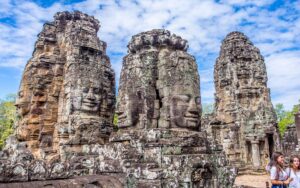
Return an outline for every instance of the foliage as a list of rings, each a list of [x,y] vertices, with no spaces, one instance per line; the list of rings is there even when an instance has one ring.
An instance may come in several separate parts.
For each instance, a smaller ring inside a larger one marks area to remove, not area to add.
[[[288,126],[295,123],[295,113],[297,113],[299,109],[299,105],[294,105],[293,109],[290,111],[288,111],[284,110],[284,108],[283,104],[276,104],[275,107],[275,111],[277,115],[278,121],[279,130],[282,137],[285,131]]]
[[[286,111],[284,109],[284,105],[281,103],[275,105],[275,110],[277,117],[278,122],[282,120],[284,118]]]
[[[16,109],[14,105],[15,101],[15,95],[11,95],[13,94],[6,96],[6,99],[2,100],[0,100],[0,149],[4,146],[6,138],[13,133],[13,125],[16,120]]]
[[[115,112],[113,119],[113,124],[116,128],[117,126],[118,120],[118,116]]]

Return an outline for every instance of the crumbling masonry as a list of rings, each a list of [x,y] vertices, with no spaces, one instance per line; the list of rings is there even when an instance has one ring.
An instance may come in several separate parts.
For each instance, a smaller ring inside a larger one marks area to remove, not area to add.
[[[98,20],[80,12],[58,12],[53,22],[46,23],[36,42],[32,58],[28,62],[25,68],[16,105],[18,109],[19,118],[14,135],[9,138],[5,148],[0,154],[0,181],[11,187],[16,187],[21,184],[10,182],[23,182],[22,187],[40,187],[45,185],[78,187],[82,186],[111,187],[195,187],[220,188],[233,186],[236,170],[229,165],[226,154],[231,164],[239,166],[251,165],[259,169],[264,163],[264,157],[279,147],[278,133],[276,127],[276,119],[269,95],[269,90],[266,86],[267,77],[263,59],[258,50],[242,33],[236,32],[230,33],[223,42],[220,55],[215,66],[216,106],[214,115],[201,121],[201,107],[200,84],[197,65],[193,56],[187,53],[188,45],[187,41],[166,30],[158,29],[140,33],[132,37],[128,45],[128,54],[124,56],[118,91],[118,103],[115,110],[116,99],[115,92],[115,76],[106,53],[106,44],[97,37],[99,26]],[[118,114],[118,130],[112,124],[114,113]]]

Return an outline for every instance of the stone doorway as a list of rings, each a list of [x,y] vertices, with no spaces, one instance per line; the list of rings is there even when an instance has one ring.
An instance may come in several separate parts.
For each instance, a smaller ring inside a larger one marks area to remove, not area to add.
[[[267,134],[268,143],[269,155],[270,160],[271,158],[271,157],[274,151],[274,143],[273,134]]]
[[[246,145],[247,153],[246,159],[248,164],[252,164],[252,151],[251,142],[250,141],[246,141]]]

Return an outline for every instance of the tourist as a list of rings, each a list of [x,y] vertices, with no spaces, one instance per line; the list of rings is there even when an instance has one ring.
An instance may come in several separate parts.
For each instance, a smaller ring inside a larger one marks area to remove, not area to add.
[[[272,185],[272,188],[287,188],[287,187],[292,180],[292,178],[289,178],[288,175],[284,169],[283,164],[284,166],[284,157],[282,153],[280,152],[274,152],[272,156],[272,160],[270,164],[270,177]]]
[[[286,173],[289,175],[287,176],[293,179],[290,183],[289,186],[289,188],[300,188],[300,168],[299,164],[300,162],[300,158],[297,156],[292,156],[290,159],[290,167],[286,169]]]

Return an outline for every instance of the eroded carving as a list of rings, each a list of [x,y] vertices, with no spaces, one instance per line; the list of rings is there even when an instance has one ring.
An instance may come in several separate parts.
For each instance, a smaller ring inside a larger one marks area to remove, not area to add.
[[[266,164],[265,156],[271,156],[272,152],[280,149],[279,135],[276,120],[275,112],[270,99],[270,91],[267,87],[267,77],[264,59],[260,53],[259,49],[253,45],[251,41],[241,32],[230,32],[222,42],[220,54],[216,61],[214,74],[216,93],[215,95],[216,101],[214,114],[210,121],[211,135],[222,144],[227,155],[230,161],[238,166],[242,166],[246,164],[252,165],[254,169],[263,168]],[[220,130],[219,138],[216,137],[215,132]]]
[[[120,81],[119,94],[119,102],[117,107],[118,121],[119,128],[132,127],[142,128],[171,127],[179,127],[197,130],[200,126],[201,107],[200,92],[199,77],[194,57],[190,55],[186,52],[187,46],[187,41],[178,36],[171,35],[169,31],[161,30],[152,30],[134,36],[129,44],[129,54],[124,58]]]

